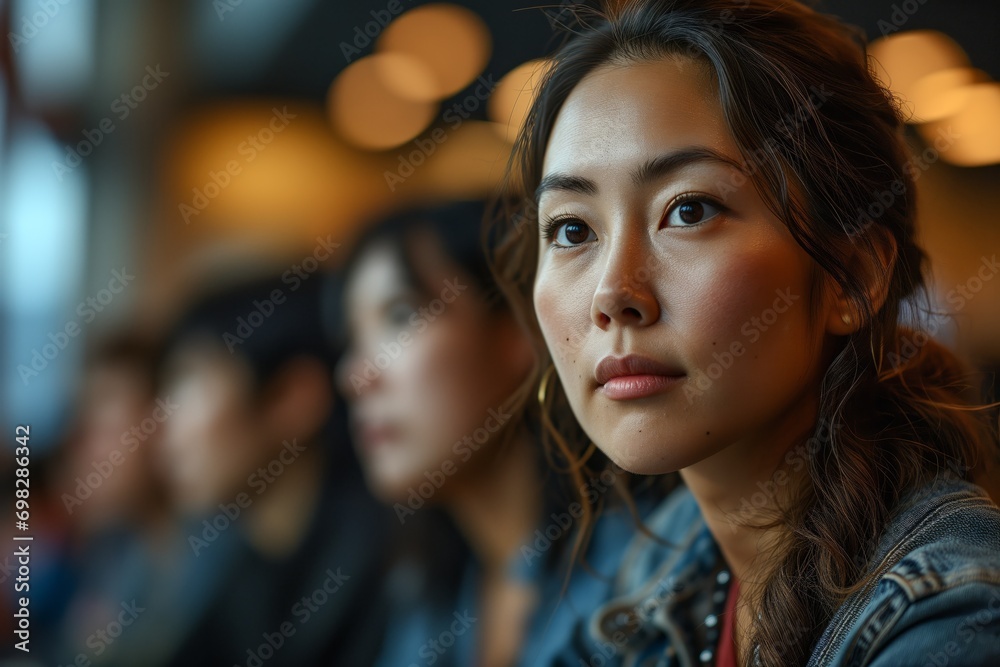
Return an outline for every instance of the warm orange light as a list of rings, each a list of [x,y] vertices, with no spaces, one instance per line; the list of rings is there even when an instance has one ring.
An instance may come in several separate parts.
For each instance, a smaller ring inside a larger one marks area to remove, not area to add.
[[[914,99],[916,94],[915,85],[926,76],[943,70],[968,67],[969,63],[967,56],[958,44],[941,32],[927,30],[898,33],[872,42],[869,51],[872,58],[870,64],[874,75],[890,88],[903,104],[906,115],[915,114]]]
[[[354,62],[343,71],[332,84],[328,97],[328,109],[333,125],[347,140],[360,147],[375,150],[383,150],[402,144],[416,136],[432,122],[437,112],[437,104],[405,99],[396,94],[383,78],[385,71],[399,71],[401,59],[383,54],[375,54]]]
[[[405,100],[419,102],[432,102],[437,100],[439,85],[435,74],[425,62],[411,55],[397,52],[383,52],[373,59],[377,76],[391,93]]]
[[[456,93],[472,82],[485,66],[491,53],[492,43],[489,29],[476,13],[468,9],[450,4],[441,3],[421,6],[404,13],[384,30],[377,44],[378,53],[399,53],[411,56],[424,63],[433,74],[437,84],[432,89],[414,88],[411,93],[419,93],[424,101],[442,99]]]
[[[442,196],[451,197],[483,197],[500,183],[510,151],[510,146],[499,135],[493,123],[469,120],[451,133],[448,139],[418,172],[419,178],[415,179],[414,186]]]
[[[488,107],[490,118],[497,123],[497,127],[507,141],[513,142],[522,127],[541,81],[550,63],[545,60],[534,60],[520,65],[502,78],[490,99]]]
[[[292,105],[246,101],[210,106],[190,114],[170,135],[162,169],[165,222],[178,230],[194,235],[227,231],[242,235],[251,232],[297,240],[307,239],[320,228],[328,231],[353,221],[353,217],[385,198],[384,186],[377,177],[380,162],[377,156],[362,154],[337,140],[321,107],[299,102]],[[277,112],[287,109],[287,126]]]
[[[922,132],[927,139],[933,136],[946,134],[955,138],[952,146],[941,154],[942,158],[953,164],[964,166],[979,166],[1000,163],[1000,83],[991,82],[967,86],[956,91],[962,98],[962,106],[958,112],[939,121],[921,127]]]
[[[972,85],[989,81],[989,76],[981,70],[963,67],[945,69],[926,75],[915,82],[912,87],[911,100],[913,106],[914,122],[925,122],[942,119],[960,111],[966,103],[965,98]]]

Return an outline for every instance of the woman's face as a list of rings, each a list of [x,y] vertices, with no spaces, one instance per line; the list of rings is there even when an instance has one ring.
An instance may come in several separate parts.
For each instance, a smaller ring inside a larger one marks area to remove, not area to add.
[[[653,474],[679,470],[705,459],[739,441],[766,437],[818,388],[821,352],[828,321],[841,321],[835,300],[822,295],[815,321],[809,318],[812,261],[767,207],[740,168],[740,153],[726,126],[710,72],[690,59],[670,58],[654,62],[599,68],[578,83],[559,113],[545,153],[539,202],[540,244],[534,300],[541,328],[574,413],[591,439],[619,465],[633,472]],[[553,219],[551,240],[546,237],[546,221]]]
[[[499,407],[531,368],[530,343],[508,317],[489,314],[480,295],[431,238],[421,237],[418,255],[422,262],[416,267],[432,290],[433,297],[422,296],[406,275],[395,252],[385,245],[375,245],[365,252],[348,278],[346,309],[352,343],[337,372],[339,386],[349,402],[357,446],[370,488],[386,502],[405,502],[413,495],[427,499],[440,494],[442,498],[472,469],[477,469],[487,457],[476,452],[487,446],[508,418]]]

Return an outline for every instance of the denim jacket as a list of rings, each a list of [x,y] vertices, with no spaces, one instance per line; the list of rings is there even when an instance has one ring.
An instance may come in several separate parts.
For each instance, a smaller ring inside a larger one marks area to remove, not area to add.
[[[528,543],[511,557],[507,569],[508,578],[534,585],[539,596],[538,604],[527,626],[517,665],[524,667],[549,664],[577,629],[585,626],[586,619],[596,606],[610,597],[614,578],[636,526],[631,513],[623,506],[606,507],[595,523],[584,563],[575,563],[571,573],[567,571],[573,515],[553,505]],[[396,607],[376,667],[466,666],[475,664],[480,640],[480,607],[479,592],[482,570],[469,553],[454,600],[435,598],[426,594],[434,585],[419,568],[400,566],[394,570],[390,586],[396,594]],[[634,497],[639,516],[644,520],[657,505],[652,498]]]
[[[871,585],[850,597],[837,609],[811,654],[807,667],[850,666],[981,667],[1000,666],[1000,511],[978,486],[960,480],[941,478],[909,495],[888,523],[868,570],[878,574]],[[616,582],[614,597],[599,607],[569,647],[550,664],[578,667],[662,667],[714,665],[713,627],[718,627],[711,596],[719,594],[714,579],[724,561],[691,493],[683,486],[668,497],[646,522],[651,531],[671,544],[661,544],[641,534],[632,541]],[[796,628],[787,629],[790,642],[796,638]]]

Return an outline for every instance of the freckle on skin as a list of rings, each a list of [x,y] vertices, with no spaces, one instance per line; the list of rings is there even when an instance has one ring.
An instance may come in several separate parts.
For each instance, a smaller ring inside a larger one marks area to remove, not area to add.
[[[706,431],[706,435],[707,437],[710,433],[709,431]]]

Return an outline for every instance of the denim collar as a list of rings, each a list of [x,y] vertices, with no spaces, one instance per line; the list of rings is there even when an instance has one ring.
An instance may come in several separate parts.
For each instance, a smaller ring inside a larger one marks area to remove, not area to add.
[[[625,667],[642,664],[653,655],[667,660],[658,664],[699,666],[698,654],[702,648],[697,641],[697,630],[711,604],[712,574],[721,564],[721,553],[690,491],[682,487],[675,490],[648,518],[646,526],[659,540],[639,534],[629,548],[616,581],[615,590],[624,593],[600,606],[590,620],[590,634],[605,646],[613,644]],[[827,664],[822,660],[857,623],[874,591],[875,583],[910,551],[923,534],[937,534],[930,528],[938,527],[962,507],[962,502],[990,502],[978,487],[955,476],[944,475],[910,493],[901,500],[882,534],[867,571],[875,575],[870,586],[850,598],[838,608],[816,646],[809,664]]]

